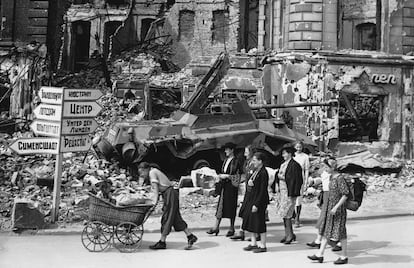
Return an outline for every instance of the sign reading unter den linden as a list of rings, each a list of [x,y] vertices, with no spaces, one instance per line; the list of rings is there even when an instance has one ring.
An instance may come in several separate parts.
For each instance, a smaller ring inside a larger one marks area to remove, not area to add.
[[[62,122],[62,135],[87,134],[89,134],[93,132],[97,129],[98,125],[98,124],[95,119],[89,118],[91,119],[85,118],[83,118],[78,119],[63,119]]]

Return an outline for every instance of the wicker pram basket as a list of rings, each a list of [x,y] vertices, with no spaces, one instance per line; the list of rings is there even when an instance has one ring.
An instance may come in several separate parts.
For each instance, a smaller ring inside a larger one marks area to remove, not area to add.
[[[89,221],[99,221],[108,225],[112,226],[116,226],[124,222],[131,222],[140,225],[144,223],[149,215],[151,209],[155,206],[152,204],[148,205],[148,204],[120,207],[122,206],[117,206],[90,193],[89,194]]]

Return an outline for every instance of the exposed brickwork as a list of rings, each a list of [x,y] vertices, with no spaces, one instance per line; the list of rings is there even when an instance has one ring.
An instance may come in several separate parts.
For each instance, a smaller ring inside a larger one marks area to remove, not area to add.
[[[175,54],[173,60],[181,67],[185,66],[188,63],[199,56],[212,55],[217,55],[226,48],[229,51],[236,51],[237,47],[239,20],[239,5],[238,0],[233,1],[231,5],[226,5],[226,1],[182,0],[173,5],[166,16],[166,20],[168,31],[174,40],[173,47]],[[226,42],[213,42],[212,32],[213,26],[213,12],[219,10],[228,10],[228,30]],[[195,15],[194,34],[193,38],[184,42],[180,40],[179,33],[180,29],[179,24],[180,11],[187,10],[193,11]]]

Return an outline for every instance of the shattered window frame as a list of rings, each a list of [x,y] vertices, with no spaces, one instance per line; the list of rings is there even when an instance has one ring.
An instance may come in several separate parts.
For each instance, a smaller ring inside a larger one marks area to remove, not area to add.
[[[381,122],[382,122],[383,112],[385,105],[385,95],[368,94],[355,94],[340,92],[338,117],[339,133],[339,141],[347,142],[350,141],[380,141],[380,136],[378,132]],[[347,97],[349,105],[353,108],[347,108],[349,107],[346,103],[345,97]]]

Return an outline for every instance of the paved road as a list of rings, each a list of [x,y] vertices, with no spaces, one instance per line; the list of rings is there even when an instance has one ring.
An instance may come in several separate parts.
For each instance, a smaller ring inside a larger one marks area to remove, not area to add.
[[[158,235],[154,233],[146,233],[141,249],[135,253],[120,253],[114,248],[101,253],[88,253],[81,244],[79,235],[53,236],[9,235],[4,233],[0,237],[0,268],[38,268],[53,267],[64,268],[68,267],[85,268],[92,268],[157,267],[207,267],[211,268],[232,267],[333,267],[333,262],[338,256],[332,252],[327,250],[324,264],[311,263],[305,256],[315,253],[313,249],[308,249],[304,244],[314,238],[315,229],[311,226],[307,226],[297,229],[298,243],[288,246],[278,243],[282,235],[283,230],[280,226],[269,229],[269,252],[258,254],[243,251],[242,249],[248,242],[232,242],[221,234],[217,237],[211,237],[203,232],[198,232],[199,240],[196,249],[189,251],[182,250],[186,246],[183,233],[174,233],[170,235],[168,242],[169,249],[155,252],[147,249],[150,244],[158,239]],[[378,220],[354,221],[349,223],[348,230],[350,241],[350,264],[344,267],[408,267],[414,267],[414,217],[403,217]]]

